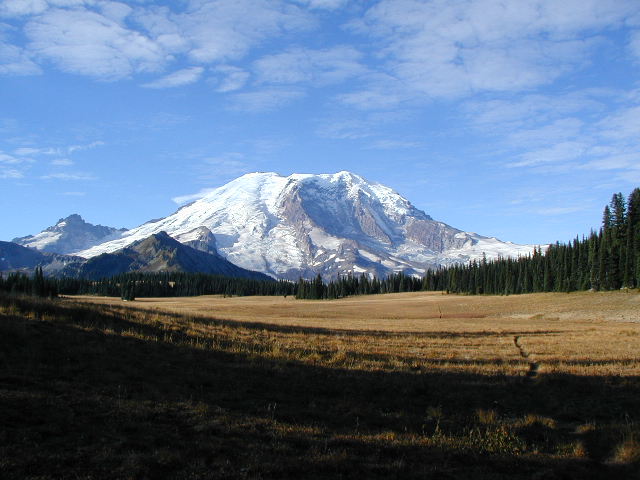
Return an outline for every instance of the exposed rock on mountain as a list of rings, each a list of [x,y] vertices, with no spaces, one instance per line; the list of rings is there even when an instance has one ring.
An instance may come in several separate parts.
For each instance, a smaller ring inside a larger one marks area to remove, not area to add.
[[[50,253],[45,253],[10,242],[0,241],[0,272],[13,272],[18,271],[29,274],[33,272],[36,267],[42,267],[45,273],[51,275],[55,275],[67,269],[73,270],[86,261],[84,258]]]
[[[195,272],[263,280],[270,279],[266,275],[244,269],[234,265],[218,255],[214,255],[185,245],[170,237],[162,231],[135,242],[123,249],[112,253],[105,253],[89,259],[79,268],[75,275],[83,278],[96,279],[128,272]]]

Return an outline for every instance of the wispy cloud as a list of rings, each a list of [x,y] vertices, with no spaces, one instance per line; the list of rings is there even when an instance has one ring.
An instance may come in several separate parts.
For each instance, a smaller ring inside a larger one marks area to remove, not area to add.
[[[87,144],[80,144],[72,145],[66,148],[66,150],[68,154],[72,154],[77,151],[88,150],[105,145],[105,142],[101,141],[94,141]]]
[[[411,149],[420,148],[425,145],[421,142],[411,141],[395,140],[383,139],[372,142],[367,148],[371,149],[382,150],[388,150]]]
[[[23,178],[24,174],[20,171],[14,168],[10,168],[3,166],[5,165],[0,165],[0,178],[5,179],[16,179]]]
[[[338,118],[325,120],[316,130],[316,134],[321,137],[325,138],[347,140],[353,140],[366,138],[374,136],[375,132],[373,127],[369,121],[360,119]]]
[[[527,127],[515,130],[508,134],[506,138],[509,143],[520,148],[530,148],[542,145],[547,145],[558,142],[563,142],[577,138],[581,133],[584,123],[580,118],[568,117],[554,120],[549,123]]]
[[[44,180],[52,180],[75,181],[90,181],[98,179],[93,174],[81,172],[75,173],[53,173],[41,176],[40,178]]]
[[[8,154],[4,153],[0,151],[0,163],[7,164],[18,164],[23,162],[24,160]]]
[[[183,205],[200,199],[204,197],[208,194],[215,190],[215,188],[206,188],[208,189],[203,189],[196,193],[183,195],[174,197],[170,200],[179,205]]]
[[[331,48],[320,50],[300,48],[289,49],[288,51],[262,57],[254,63],[254,69],[259,83],[269,84],[304,84],[320,86],[338,83],[366,72],[366,68],[360,61],[362,54],[352,46],[336,46]]]
[[[300,89],[290,88],[266,88],[266,89],[250,92],[237,93],[231,96],[231,108],[235,110],[250,112],[264,112],[273,110],[288,104],[297,99],[305,95],[304,91]]]
[[[574,213],[585,210],[585,207],[571,206],[565,207],[557,207],[543,208],[535,210],[534,213],[545,216],[554,216],[565,215]]]
[[[24,49],[16,46],[4,43],[0,36],[0,75],[33,75],[41,73],[40,67],[32,60]]]
[[[205,178],[211,178],[212,174],[216,176],[235,176],[247,172],[249,165],[245,160],[245,156],[241,153],[231,152],[213,157],[207,157],[201,160],[202,168],[202,172]]]
[[[64,147],[19,147],[14,150],[14,154],[20,156],[30,156],[34,157],[41,156],[56,156],[71,155],[78,151],[89,150],[106,144],[102,141],[96,141],[86,144],[77,144]]]
[[[70,166],[74,164],[75,163],[71,160],[67,158],[64,158],[60,159],[52,160],[51,165],[58,166]]]
[[[39,16],[33,18],[25,25],[25,32],[29,40],[28,48],[39,57],[52,61],[65,71],[96,77],[105,80],[114,80],[125,77],[137,72],[156,71],[160,69],[166,60],[166,54],[154,41],[141,32],[129,29],[124,23],[97,12],[85,9],[51,9]]]
[[[588,151],[589,145],[579,142],[561,142],[556,143],[549,147],[541,149],[528,151],[520,155],[520,160],[507,164],[510,167],[528,167],[552,163],[557,164],[563,164],[577,159],[584,156]]]
[[[640,141],[640,105],[635,105],[631,106],[626,106],[607,116],[598,122],[598,127],[602,135],[611,138],[620,140],[629,139],[636,141]]]
[[[0,16],[9,17],[43,13],[48,7],[47,0],[4,0],[0,5]]]
[[[468,0],[457,2],[442,0],[423,2],[415,0],[382,0],[369,9],[363,19],[352,22],[353,31],[365,35],[374,34],[380,54],[386,61],[386,71],[390,76],[388,82],[377,82],[360,92],[360,96],[379,98],[387,92],[399,99],[397,92],[402,91],[411,97],[438,98],[454,98],[482,92],[515,92],[550,84],[560,76],[581,66],[594,47],[594,42],[585,33],[598,29],[620,26],[625,18],[637,12],[637,4],[632,0],[585,1],[569,0],[562,2],[543,0],[521,3],[508,3],[491,0]],[[344,97],[352,102],[360,97]]]
[[[312,9],[327,10],[332,10],[340,8],[348,4],[348,0],[293,0],[298,3],[306,6]]]
[[[630,36],[629,47],[632,54],[635,57],[636,61],[640,62],[640,30],[634,30]]]
[[[23,147],[22,147],[15,149],[14,153],[17,155],[24,156],[51,155],[59,154],[60,151],[58,149],[48,148]]]
[[[245,160],[243,154],[235,152],[228,152],[217,156],[201,158],[196,168],[196,172],[200,180],[208,182],[224,180],[246,173],[250,170],[250,166]],[[181,205],[202,198],[216,188],[205,188],[195,193],[177,196],[172,198],[172,201]]]
[[[238,67],[227,65],[220,65],[214,70],[223,77],[218,81],[216,89],[217,91],[222,93],[235,91],[241,89],[247,82],[250,76],[248,72]]]
[[[185,14],[172,15],[171,19],[180,27],[191,46],[188,54],[190,58],[202,63],[225,62],[243,57],[251,48],[267,38],[281,35],[287,32],[308,28],[312,25],[311,19],[304,11],[280,1],[254,0],[225,0],[215,2],[189,1],[190,7]]]
[[[145,84],[143,84],[144,87],[158,89],[170,88],[182,86],[197,82],[201,77],[204,70],[203,67],[192,67],[188,68],[182,69],[165,76],[161,78]]]

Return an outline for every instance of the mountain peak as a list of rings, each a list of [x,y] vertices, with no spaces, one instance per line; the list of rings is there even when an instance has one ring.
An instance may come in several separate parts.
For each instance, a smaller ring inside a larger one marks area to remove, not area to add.
[[[357,174],[345,170],[330,174],[293,174],[286,177],[274,172],[255,172],[246,174],[210,191],[206,195],[163,219],[137,227],[122,234],[118,239],[76,253],[87,258],[120,249],[132,243],[163,231],[172,237],[203,251],[216,252],[231,262],[250,270],[260,271],[276,277],[295,280],[301,276],[308,278],[320,274],[328,278],[340,275],[366,273],[381,276],[401,271],[418,276],[430,268],[477,259],[512,256],[530,253],[533,247],[514,245],[478,235],[463,232],[433,219],[391,188],[365,179]]]
[[[55,225],[49,227],[37,234],[13,239],[12,242],[46,252],[64,254],[71,253],[97,245],[113,238],[123,231],[115,228],[87,223],[79,214],[75,213],[64,218],[60,218]]]
[[[74,213],[72,214],[71,214],[65,218],[61,218],[58,222],[58,223],[63,222],[79,222],[86,223],[80,214]]]

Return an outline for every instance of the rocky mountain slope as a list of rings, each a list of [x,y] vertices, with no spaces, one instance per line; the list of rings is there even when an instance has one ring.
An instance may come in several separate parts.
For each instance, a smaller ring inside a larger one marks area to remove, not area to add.
[[[435,220],[388,187],[368,181],[350,172],[340,172],[335,174],[296,174],[286,177],[273,173],[254,173],[245,175],[214,190],[195,202],[182,207],[172,215],[114,235],[114,239],[74,253],[88,258],[115,251],[162,231],[183,242],[194,242],[202,248],[214,248],[229,261],[246,269],[263,272],[278,278],[296,279],[300,276],[309,278],[319,274],[329,278],[349,273],[370,273],[382,276],[392,272],[404,271],[409,274],[421,274],[428,268],[476,259],[524,255],[532,252],[534,245],[519,245],[462,231]],[[214,235],[210,237],[200,227],[205,227]]]
[[[76,276],[89,279],[97,279],[127,272],[193,272],[222,275],[233,277],[250,278],[261,280],[270,279],[266,275],[244,269],[234,265],[218,255],[205,252],[179,242],[161,231],[142,240],[137,241],[122,249],[112,253],[106,253],[90,258],[85,262],[74,272],[69,272]]]
[[[77,268],[86,261],[84,258],[46,252],[41,252],[35,249],[22,246],[12,242],[8,242],[0,241],[0,272],[23,272],[28,274],[33,272],[36,267],[42,267],[44,272],[49,275],[56,275],[65,270]]]

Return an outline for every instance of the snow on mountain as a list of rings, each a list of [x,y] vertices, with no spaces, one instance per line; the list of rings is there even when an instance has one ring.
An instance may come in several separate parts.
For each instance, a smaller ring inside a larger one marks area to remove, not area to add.
[[[181,208],[173,214],[121,233],[113,240],[76,252],[79,256],[90,257],[118,250],[132,243],[162,231],[184,242],[194,242],[204,248],[211,247],[229,261],[244,268],[266,273],[279,278],[296,279],[300,276],[309,278],[321,273],[326,279],[348,273],[370,273],[382,276],[392,272],[404,271],[409,274],[421,274],[428,268],[477,259],[524,255],[532,252],[534,245],[519,245],[461,231],[431,218],[393,190],[381,184],[369,182],[357,175],[345,171],[334,174],[296,174],[286,177],[273,173],[250,173],[212,191],[202,198]],[[213,241],[207,232],[213,233]]]
[[[126,231],[100,225],[93,225],[84,221],[80,215],[73,214],[65,218],[61,219],[54,225],[37,234],[13,239],[12,242],[26,247],[30,247],[45,252],[64,254],[71,253],[82,249],[86,249],[109,240],[120,233]]]

